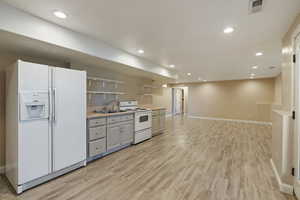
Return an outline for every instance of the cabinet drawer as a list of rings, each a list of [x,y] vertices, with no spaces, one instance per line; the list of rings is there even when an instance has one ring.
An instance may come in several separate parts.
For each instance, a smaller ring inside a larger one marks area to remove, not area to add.
[[[120,116],[120,121],[124,121],[133,120],[133,115],[132,114],[130,115],[126,115]]]
[[[97,118],[95,119],[90,119],[89,122],[89,127],[91,127],[101,125],[105,125],[106,123],[106,118]]]
[[[112,116],[108,118],[108,122],[109,124],[114,123],[120,122],[121,118],[120,116]]]
[[[102,138],[104,139],[100,139],[95,141],[89,142],[89,155],[90,157],[98,155],[102,153],[106,152],[106,138]]]
[[[160,114],[160,111],[158,110],[153,110],[152,112],[152,116],[156,116]]]
[[[133,114],[129,114],[131,115],[124,115],[116,116],[112,116],[108,118],[108,122],[109,124],[114,123],[122,122],[124,121],[133,120]]]
[[[106,126],[98,126],[100,127],[89,128],[89,140],[93,140],[101,138],[106,137]]]

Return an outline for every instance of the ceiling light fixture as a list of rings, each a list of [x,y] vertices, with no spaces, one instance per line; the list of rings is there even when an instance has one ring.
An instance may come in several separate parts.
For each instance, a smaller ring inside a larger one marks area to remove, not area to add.
[[[226,34],[230,34],[230,33],[234,32],[234,28],[230,27],[228,27],[224,29],[224,33]]]
[[[139,50],[138,51],[139,54],[144,54],[144,50],[141,49]]]
[[[254,72],[253,74],[252,72],[251,76],[255,76]]]
[[[264,54],[262,52],[258,52],[254,55],[258,56],[262,56]]]
[[[67,17],[67,16],[64,12],[60,11],[55,11],[53,12],[54,16],[55,16],[61,19],[66,19]]]
[[[207,82],[207,80],[203,80],[203,82]]]
[[[176,65],[172,64],[168,66],[171,68],[175,68],[175,66]]]
[[[252,69],[258,69],[258,66],[253,66]]]
[[[167,88],[167,84],[163,84],[162,86],[163,88]]]
[[[188,76],[191,76],[191,73],[187,73]]]

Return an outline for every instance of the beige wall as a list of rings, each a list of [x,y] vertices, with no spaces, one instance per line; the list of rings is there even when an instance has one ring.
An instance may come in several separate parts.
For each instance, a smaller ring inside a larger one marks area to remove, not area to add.
[[[282,106],[282,74],[279,74],[275,79],[275,87],[274,100],[273,105],[278,107],[278,108]]]
[[[168,110],[166,110],[167,114],[171,114],[172,112],[172,89],[170,88],[160,88],[156,90],[155,90],[153,98],[153,105],[156,106],[160,107],[164,107]]]
[[[188,95],[188,114],[193,116],[210,117],[233,119],[244,120],[248,120],[270,122],[271,120],[271,105],[274,100],[274,93],[275,81],[273,77],[268,79],[241,80],[231,81],[225,81],[201,83],[186,84],[189,88]]]
[[[5,130],[5,76],[4,67],[0,66],[0,169],[2,165],[3,166],[4,166],[5,154],[5,142],[4,144],[5,138],[5,134],[4,136]]]

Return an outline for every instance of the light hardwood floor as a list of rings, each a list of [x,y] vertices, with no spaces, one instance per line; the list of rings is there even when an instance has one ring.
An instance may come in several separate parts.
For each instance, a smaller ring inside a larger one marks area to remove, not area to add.
[[[271,126],[218,121],[191,119],[177,117],[167,119],[167,129],[166,133],[141,144],[123,150],[96,161],[83,168],[30,190],[17,197],[8,186],[5,178],[1,177],[0,182],[0,199],[11,200],[17,199],[32,200],[68,199],[81,200],[160,200],[247,200],[281,200],[294,199],[290,196],[280,193],[270,165]]]

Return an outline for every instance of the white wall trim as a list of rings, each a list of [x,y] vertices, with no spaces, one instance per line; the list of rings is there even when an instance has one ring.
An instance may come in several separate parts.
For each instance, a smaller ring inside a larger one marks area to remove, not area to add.
[[[4,166],[0,166],[0,174],[4,174],[5,172],[5,167]]]
[[[270,159],[270,162],[274,173],[279,186],[280,191],[284,193],[293,195],[293,190],[294,192],[293,186],[282,182],[277,170],[275,165],[272,159]]]
[[[272,123],[270,122],[255,121],[247,120],[230,119],[222,118],[208,117],[198,116],[192,115],[188,115],[189,118],[195,118],[200,119],[211,120],[226,121],[236,122],[245,123],[257,124],[264,125],[272,125]]]

